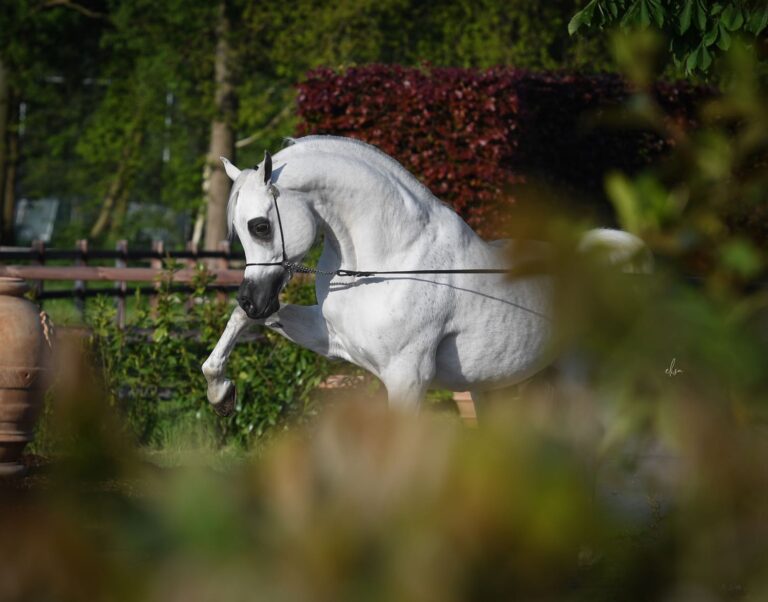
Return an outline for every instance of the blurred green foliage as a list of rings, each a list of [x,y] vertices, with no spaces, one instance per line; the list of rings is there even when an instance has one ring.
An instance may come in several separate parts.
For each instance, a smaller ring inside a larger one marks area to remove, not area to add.
[[[202,467],[156,468],[137,458],[114,430],[99,396],[89,401],[81,381],[76,402],[59,399],[58,425],[68,436],[59,461],[22,482],[4,483],[0,503],[0,597],[8,602],[28,599],[193,600],[446,600],[551,599],[555,600],[762,599],[768,592],[764,512],[768,483],[764,463],[754,461],[768,453],[765,436],[716,400],[719,394],[695,386],[702,368],[721,368],[680,358],[688,377],[664,377],[661,356],[654,369],[661,394],[650,412],[646,400],[636,399],[656,421],[652,423],[666,447],[644,455],[614,445],[606,452],[600,394],[572,389],[562,398],[531,392],[491,411],[479,430],[466,429],[449,418],[426,415],[419,419],[357,404],[335,408],[310,429],[294,430],[262,454],[218,470]]]
[[[644,238],[656,254],[673,262],[684,273],[703,277],[711,291],[733,296],[764,286],[768,264],[768,85],[768,77],[758,64],[756,53],[737,41],[717,66],[722,84],[722,92],[699,108],[701,127],[687,131],[668,118],[654,100],[647,83],[655,77],[653,52],[637,52],[638,45],[645,49],[655,47],[646,34],[635,36],[615,36],[619,56],[635,56],[627,73],[634,80],[636,92],[624,114],[625,118],[659,133],[674,141],[672,153],[632,178],[618,172],[608,175],[605,188],[614,205],[621,227]],[[638,56],[646,56],[647,62],[638,61]]]

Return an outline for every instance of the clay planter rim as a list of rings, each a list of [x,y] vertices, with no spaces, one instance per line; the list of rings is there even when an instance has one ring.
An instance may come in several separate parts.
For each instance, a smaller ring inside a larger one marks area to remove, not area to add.
[[[16,277],[12,277],[0,276],[0,295],[14,296],[19,297],[23,296],[29,289],[27,282],[23,279]]]

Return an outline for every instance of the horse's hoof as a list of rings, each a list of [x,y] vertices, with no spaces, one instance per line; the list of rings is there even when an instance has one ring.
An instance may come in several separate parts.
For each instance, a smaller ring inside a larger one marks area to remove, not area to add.
[[[233,383],[228,383],[226,392],[221,401],[215,404],[212,404],[215,412],[222,417],[227,417],[232,415],[235,411],[236,393],[236,389]]]

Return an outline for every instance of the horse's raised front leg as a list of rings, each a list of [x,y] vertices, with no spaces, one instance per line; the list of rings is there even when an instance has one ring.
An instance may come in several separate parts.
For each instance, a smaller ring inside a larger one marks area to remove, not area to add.
[[[229,380],[225,378],[226,365],[230,354],[241,333],[250,325],[263,323],[263,321],[250,319],[238,305],[232,313],[224,331],[209,357],[202,365],[202,371],[208,383],[207,396],[217,414],[224,416],[232,415],[235,407],[236,393],[235,385]]]
[[[233,382],[225,378],[226,364],[230,354],[240,334],[250,325],[262,324],[292,341],[321,355],[349,359],[343,350],[335,349],[332,355],[327,326],[318,306],[284,305],[274,314],[263,320],[251,320],[239,306],[235,308],[222,335],[208,359],[203,363],[202,370],[208,383],[207,397],[219,415],[228,416],[234,411],[236,398],[236,389]]]

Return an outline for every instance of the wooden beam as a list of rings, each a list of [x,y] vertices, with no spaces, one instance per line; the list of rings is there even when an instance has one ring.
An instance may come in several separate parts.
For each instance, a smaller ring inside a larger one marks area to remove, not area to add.
[[[151,268],[120,268],[105,266],[50,266],[0,265],[0,276],[16,277],[30,280],[101,281],[120,282],[124,281],[135,282],[153,282],[162,275],[165,271],[161,269]],[[210,270],[216,278],[213,284],[222,285],[238,285],[242,282],[243,270],[227,269]],[[173,273],[173,282],[182,283],[192,283],[197,270],[186,268]]]
[[[476,409],[470,393],[468,392],[454,392],[453,399],[458,408],[460,416],[467,426],[477,426],[477,420]]]

